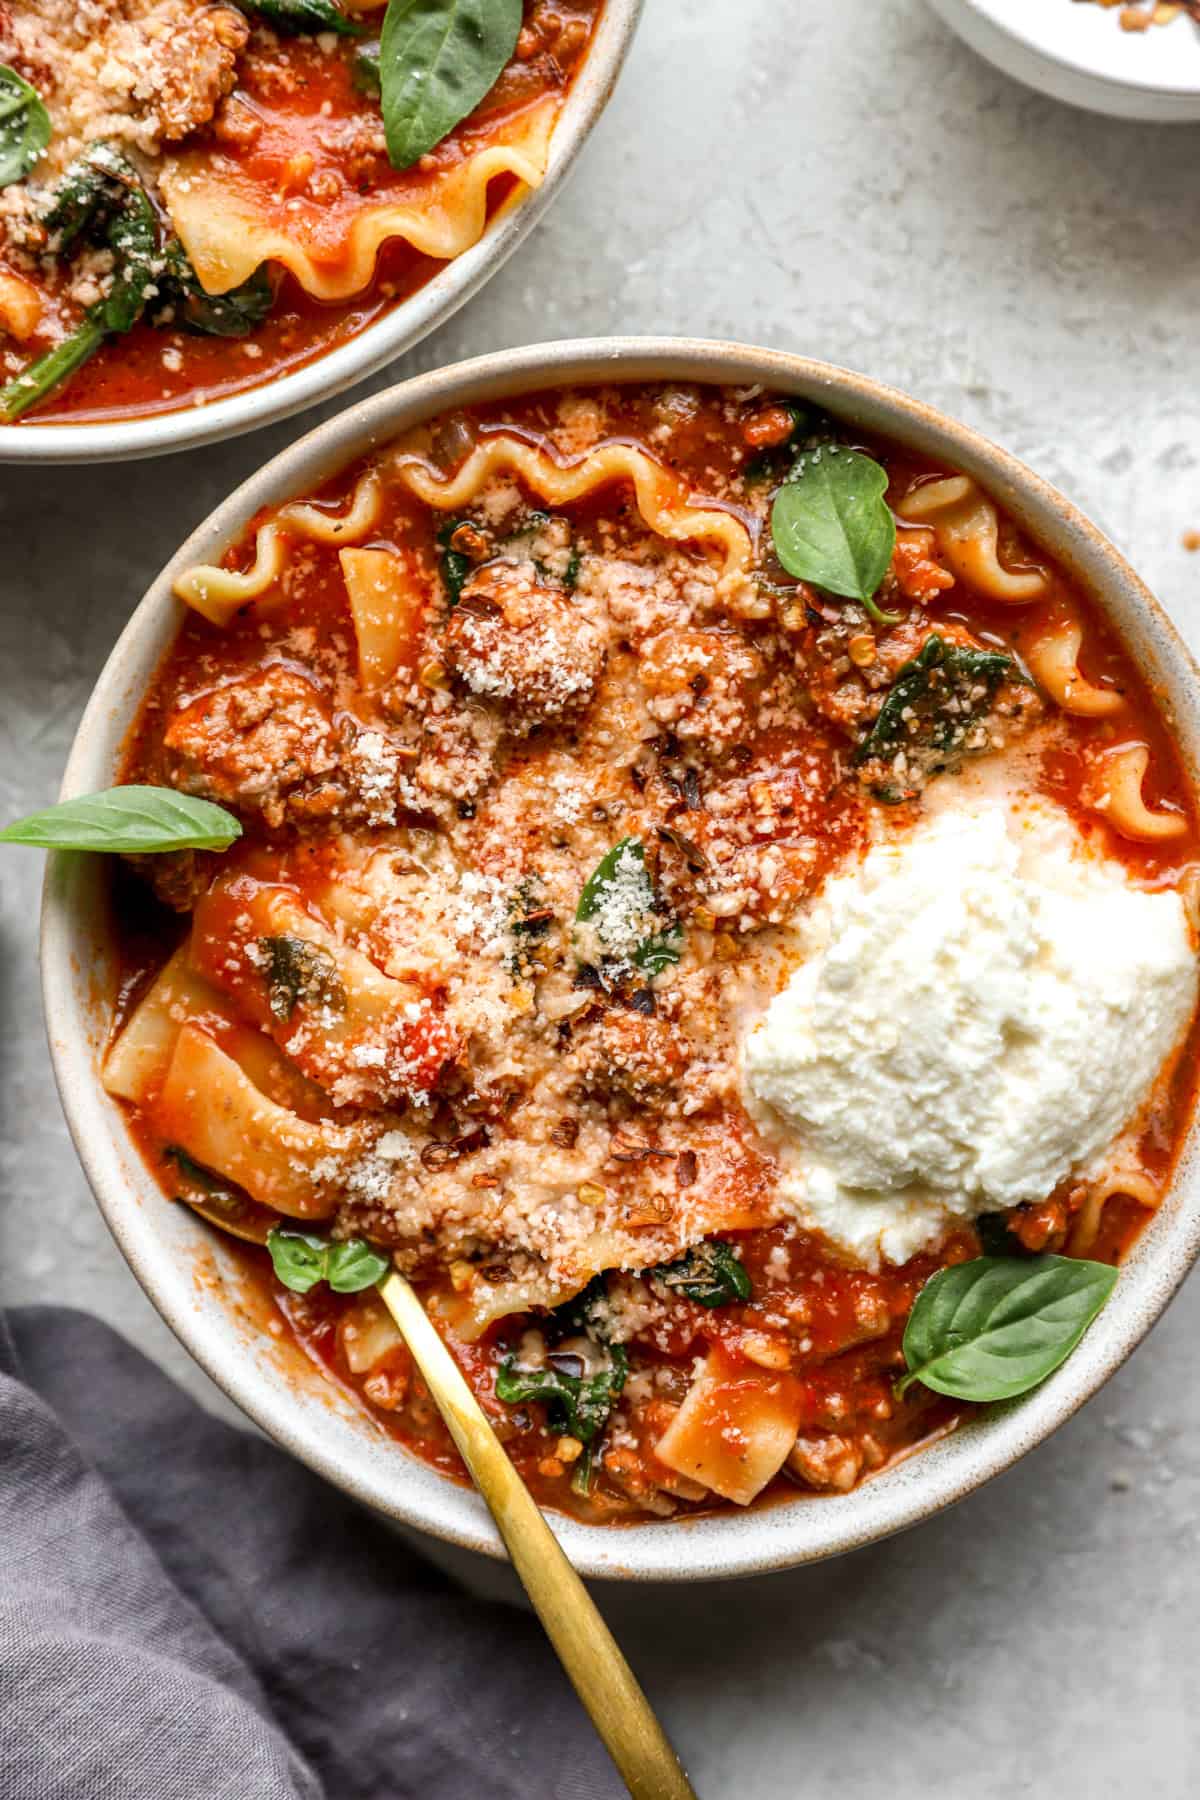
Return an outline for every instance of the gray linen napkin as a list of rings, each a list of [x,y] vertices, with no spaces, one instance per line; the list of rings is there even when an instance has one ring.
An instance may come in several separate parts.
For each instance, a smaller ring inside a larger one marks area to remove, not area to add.
[[[518,1613],[470,1599],[369,1515],[269,1444],[209,1417],[152,1364],[96,1319],[65,1309],[28,1308],[0,1316],[0,1800],[469,1800],[611,1800],[625,1792],[534,1621]]]

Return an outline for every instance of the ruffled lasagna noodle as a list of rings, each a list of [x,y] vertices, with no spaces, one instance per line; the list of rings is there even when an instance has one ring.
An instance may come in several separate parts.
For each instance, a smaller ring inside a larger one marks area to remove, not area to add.
[[[786,1211],[776,1150],[746,1108],[736,1075],[742,1031],[786,980],[797,914],[878,835],[919,821],[930,782],[948,792],[968,764],[999,771],[1057,806],[1137,883],[1194,889],[1193,816],[1169,732],[1126,654],[1077,589],[971,480],[876,442],[898,531],[877,618],[787,577],[770,548],[769,514],[801,416],[764,395],[664,387],[544,395],[431,420],[316,492],[262,515],[220,563],[189,569],[176,584],[190,617],[157,679],[129,748],[129,778],[165,782],[235,808],[247,834],[228,854],[146,860],[140,869],[177,917],[169,956],[144,959],[104,1070],[169,1191],[236,1218],[309,1220],[384,1247],[414,1278],[541,1496],[597,1518],[751,1500],[784,1473],[808,1489],[841,1490],[955,1420],[957,1409],[925,1392],[893,1396],[900,1337],[915,1294],[934,1269],[979,1251],[967,1221],[902,1266],[865,1267]],[[1118,1258],[1163,1192],[1189,1100],[1186,1059],[1174,1059],[1107,1164],[1000,1221],[1013,1245]],[[272,1290],[290,1323],[409,1445],[454,1466],[378,1301]],[[1001,658],[1006,674],[955,691],[933,737],[910,707],[894,744],[882,732],[892,694],[940,649]],[[613,1384],[595,1441],[538,1400],[510,1416],[503,1399],[560,1379]],[[816,416],[816,442],[854,435]]]
[[[366,198],[347,196],[335,207],[281,190],[276,175],[257,175],[218,151],[203,148],[173,159],[163,169],[159,184],[173,223],[205,290],[221,295],[243,283],[267,261],[288,269],[308,294],[326,303],[345,301],[365,292],[373,280],[380,251],[390,241],[403,240],[421,255],[442,262],[456,259],[478,242],[488,222],[491,185],[505,175],[516,181],[505,201],[509,207],[544,180],[558,101],[547,96],[506,122],[496,136],[471,149],[456,163],[429,176],[420,170],[406,172]]]

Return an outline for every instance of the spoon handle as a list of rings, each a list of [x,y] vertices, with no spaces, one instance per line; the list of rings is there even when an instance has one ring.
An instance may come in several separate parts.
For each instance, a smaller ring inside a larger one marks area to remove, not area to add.
[[[501,1534],[514,1567],[580,1699],[635,1800],[698,1800],[672,1747],[629,1666],[580,1578],[574,1571],[409,1282],[394,1271],[378,1287]]]

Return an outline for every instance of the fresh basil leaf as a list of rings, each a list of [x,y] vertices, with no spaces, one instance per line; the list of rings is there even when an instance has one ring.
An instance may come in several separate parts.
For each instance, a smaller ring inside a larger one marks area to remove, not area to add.
[[[48,112],[37,90],[9,66],[0,64],[0,188],[18,182],[33,168],[50,141],[52,130]]]
[[[592,926],[603,954],[619,964],[631,964],[651,979],[681,959],[683,941],[682,927],[669,915],[654,887],[645,864],[645,847],[636,837],[623,838],[606,853],[584,885],[576,912],[576,922]],[[628,920],[645,922],[658,916],[664,922],[661,931],[645,931],[638,941],[630,943]]]
[[[483,100],[513,53],[523,18],[523,0],[389,0],[380,39],[380,72],[384,126],[390,160],[396,169],[406,169],[434,147]]]
[[[326,1277],[331,1288],[336,1292],[349,1293],[358,1292],[375,1285],[387,1275],[391,1266],[389,1257],[373,1249],[365,1240],[354,1238],[330,1243],[326,1258]]]
[[[297,1004],[313,1009],[340,1013],[346,1010],[347,996],[333,956],[323,948],[298,937],[285,934],[258,939],[259,945],[267,959],[265,966],[269,1010],[278,1023],[288,1023]]]
[[[546,1404],[552,1423],[589,1445],[603,1428],[628,1374],[628,1357],[622,1345],[608,1345],[606,1366],[590,1375],[573,1373],[565,1364],[583,1359],[552,1351],[546,1366],[534,1370],[518,1367],[515,1352],[504,1357],[495,1379],[495,1395],[506,1404],[519,1405],[533,1400]]]
[[[909,1372],[896,1387],[900,1394],[915,1380],[940,1393],[968,1401],[985,1402],[1007,1399],[1027,1392],[1051,1374],[1073,1350],[1113,1290],[1119,1271],[1110,1265],[1068,1257],[1045,1255],[1027,1258],[985,1256],[940,1270],[920,1291],[908,1322],[902,1345]]]
[[[881,465],[863,453],[835,445],[824,445],[802,455],[773,501],[771,516],[772,537],[778,559],[789,574],[838,596],[859,601],[876,621],[896,622],[877,606],[873,598],[890,566],[897,528],[885,498],[889,478]]]
[[[323,1237],[283,1227],[273,1227],[268,1234],[267,1243],[275,1275],[284,1286],[295,1292],[305,1293],[325,1278],[328,1243]]]
[[[753,1290],[749,1275],[731,1245],[720,1240],[708,1240],[688,1250],[683,1257],[672,1263],[651,1268],[647,1273],[662,1285],[701,1306],[712,1308],[751,1299]]]
[[[346,1293],[359,1292],[381,1281],[391,1268],[390,1259],[359,1238],[337,1241],[289,1227],[276,1226],[268,1233],[267,1244],[277,1279],[292,1291],[304,1293],[325,1280],[334,1291]]]
[[[214,804],[164,787],[129,785],[62,803],[0,829],[0,841],[54,849],[145,854],[185,849],[225,850],[241,835],[242,827],[234,816]]]
[[[948,643],[936,632],[928,638],[917,655],[899,669],[870,730],[856,748],[853,760],[857,765],[872,758],[891,758],[899,749],[915,760],[926,776],[944,769],[966,752],[971,732],[990,706],[1002,681],[1022,679],[1013,658],[1005,654]]]
[[[243,12],[263,19],[279,32],[286,34],[312,34],[331,32],[343,36],[359,36],[363,28],[344,14],[329,0],[235,0]]]

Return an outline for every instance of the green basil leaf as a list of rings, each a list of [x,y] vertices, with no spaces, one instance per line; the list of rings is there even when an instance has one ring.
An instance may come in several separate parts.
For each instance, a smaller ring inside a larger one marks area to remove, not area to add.
[[[273,1227],[268,1234],[267,1244],[276,1277],[286,1287],[295,1292],[305,1293],[325,1278],[328,1241],[321,1236],[283,1227]]]
[[[720,1240],[708,1240],[690,1249],[683,1257],[672,1263],[651,1268],[647,1273],[667,1288],[704,1307],[711,1308],[752,1299],[753,1288],[749,1275],[731,1245]]]
[[[389,0],[380,39],[380,75],[384,126],[390,160],[396,169],[405,169],[434,147],[483,100],[513,53],[523,18],[523,0]]]
[[[323,1280],[336,1292],[355,1293],[377,1284],[388,1272],[391,1266],[389,1257],[375,1250],[361,1238],[337,1241],[289,1227],[276,1226],[268,1234],[267,1243],[276,1276],[283,1285],[296,1292],[306,1293]]]
[[[52,130],[48,112],[37,90],[9,66],[0,64],[0,188],[21,180],[37,162],[50,141]]]
[[[876,620],[895,622],[875,605],[874,597],[889,567],[895,542],[895,522],[886,501],[887,474],[880,464],[859,451],[825,444],[801,456],[773,502],[771,516],[772,537],[778,559],[789,574],[840,597],[858,600]]]
[[[979,1402],[1008,1399],[1027,1392],[1051,1374],[1072,1351],[1113,1290],[1119,1271],[1110,1265],[1068,1257],[1046,1255],[1026,1258],[985,1256],[938,1271],[919,1293],[904,1334],[903,1349],[909,1372],[897,1386],[902,1393],[914,1380],[950,1397]]]
[[[517,1405],[536,1400],[546,1405],[552,1423],[589,1445],[606,1423],[616,1399],[624,1386],[628,1371],[628,1357],[622,1345],[611,1345],[606,1347],[607,1365],[590,1376],[577,1375],[551,1362],[537,1370],[518,1367],[515,1352],[505,1356],[495,1378],[495,1395],[506,1404]],[[551,1358],[562,1353],[550,1352]]]
[[[285,34],[314,34],[328,31],[343,36],[359,36],[363,28],[345,15],[329,0],[235,0],[242,11],[262,18],[278,31]]]
[[[242,826],[234,816],[214,804],[163,787],[127,785],[62,803],[0,829],[0,841],[39,847],[97,852],[154,853],[189,848],[223,850],[241,836]]]
[[[326,1277],[331,1288],[336,1292],[349,1293],[358,1292],[375,1285],[387,1275],[391,1266],[389,1257],[373,1249],[365,1240],[354,1238],[349,1240],[333,1242],[329,1245],[326,1260]]]

